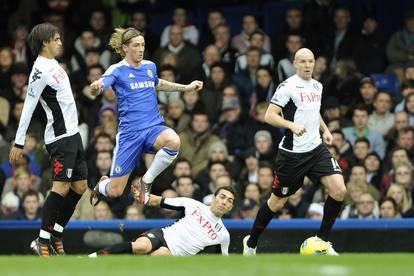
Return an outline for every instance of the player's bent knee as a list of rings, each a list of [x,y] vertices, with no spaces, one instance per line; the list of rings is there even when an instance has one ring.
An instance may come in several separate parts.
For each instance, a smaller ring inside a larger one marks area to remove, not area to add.
[[[178,135],[175,134],[173,138],[172,136],[171,139],[168,139],[165,146],[171,149],[176,149],[177,151],[180,147],[181,143],[179,138]]]
[[[151,243],[149,239],[145,237],[138,237],[133,243],[132,241],[132,246],[133,254],[147,254],[151,252],[152,251],[152,247]]]

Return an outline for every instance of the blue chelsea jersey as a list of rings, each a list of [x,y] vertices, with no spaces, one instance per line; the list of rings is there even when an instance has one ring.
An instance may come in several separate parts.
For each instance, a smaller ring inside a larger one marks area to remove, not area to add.
[[[159,82],[156,66],[153,62],[146,60],[141,60],[141,65],[137,68],[131,66],[124,59],[122,61],[109,67],[102,77],[104,84],[102,91],[112,86],[117,96],[118,102],[118,110],[120,123],[119,127],[119,131],[135,131],[144,129],[165,122],[159,111],[157,106],[158,102],[155,88]]]

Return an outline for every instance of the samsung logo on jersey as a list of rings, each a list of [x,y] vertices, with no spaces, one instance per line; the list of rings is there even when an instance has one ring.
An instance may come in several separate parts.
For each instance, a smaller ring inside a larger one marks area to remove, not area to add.
[[[155,83],[152,81],[144,81],[140,82],[134,82],[130,83],[131,90],[132,89],[147,88],[151,87],[155,87]]]

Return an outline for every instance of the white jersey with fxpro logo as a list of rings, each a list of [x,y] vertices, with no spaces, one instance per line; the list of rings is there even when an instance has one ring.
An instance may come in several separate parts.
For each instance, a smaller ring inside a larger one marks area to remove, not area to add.
[[[172,255],[177,256],[195,255],[206,247],[214,245],[221,245],[221,251],[223,255],[228,255],[228,249],[230,241],[230,236],[221,219],[215,216],[207,205],[189,198],[179,197],[177,198],[167,198],[163,199],[160,206],[163,208],[178,210],[184,210],[185,216],[170,226],[163,228],[164,238]]]
[[[323,88],[321,83],[313,79],[309,80],[304,80],[295,74],[291,77],[280,83],[270,102],[281,107],[284,119],[291,121],[306,128],[307,132],[301,136],[295,135],[291,130],[286,129],[285,135],[279,145],[279,148],[292,152],[296,152],[298,153],[311,151],[323,142],[320,135],[320,112],[322,92]]]
[[[50,59],[40,56],[38,56],[34,64],[29,78],[29,82],[27,94],[24,105],[15,140],[15,146],[24,147],[26,132],[29,126],[33,112],[37,105],[39,100],[46,113],[47,121],[44,138],[46,144],[49,144],[64,137],[72,136],[78,132],[78,122],[76,106],[72,92],[69,79],[67,74],[55,59]]]

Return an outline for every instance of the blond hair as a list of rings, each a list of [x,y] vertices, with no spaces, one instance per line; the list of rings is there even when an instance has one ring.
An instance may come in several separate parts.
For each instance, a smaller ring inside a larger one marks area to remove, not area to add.
[[[123,28],[115,28],[115,31],[111,36],[110,40],[108,44],[115,52],[121,55],[121,57],[125,57],[125,53],[123,49],[122,50],[122,45],[129,45],[130,42],[132,38],[139,36],[143,36],[143,34],[135,28],[130,27],[125,29]]]
[[[411,206],[406,189],[401,185],[397,184],[391,184],[387,192],[386,197],[391,197],[393,198],[392,194],[397,190],[401,190],[403,195],[402,197],[402,201],[401,203],[395,202],[397,203],[397,207],[399,212],[404,213],[410,209],[411,207]]]

